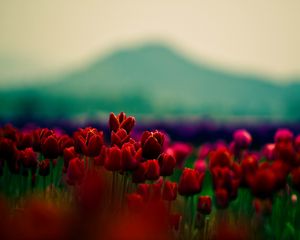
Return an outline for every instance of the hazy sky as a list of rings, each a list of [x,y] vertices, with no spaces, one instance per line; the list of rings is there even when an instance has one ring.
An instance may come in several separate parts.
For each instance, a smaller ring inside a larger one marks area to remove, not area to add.
[[[162,41],[176,48],[194,59],[238,71],[245,71],[268,75],[278,79],[294,75],[300,75],[300,0],[206,0],[197,0],[193,1],[181,0],[121,0],[117,1],[71,0],[0,0],[0,84],[4,85],[3,76],[29,76],[50,70],[59,71],[72,68],[88,62],[97,57],[107,54],[117,48],[130,46],[150,41]]]

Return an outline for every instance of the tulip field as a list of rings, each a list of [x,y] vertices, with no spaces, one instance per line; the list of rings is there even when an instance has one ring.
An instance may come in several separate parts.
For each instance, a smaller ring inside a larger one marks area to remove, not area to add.
[[[230,141],[208,141],[199,145],[191,142],[174,140],[165,131],[152,129],[135,131],[136,119],[123,113],[117,115],[110,113],[106,129],[98,129],[92,126],[80,128],[70,133],[58,128],[53,129],[34,127],[18,128],[9,123],[0,125],[0,239],[34,240],[75,239],[153,240],[244,239],[300,239],[300,209],[298,200],[300,188],[300,134],[285,128],[278,128],[271,142],[265,142],[259,147],[253,145],[254,138],[248,128],[240,128],[232,132]]]

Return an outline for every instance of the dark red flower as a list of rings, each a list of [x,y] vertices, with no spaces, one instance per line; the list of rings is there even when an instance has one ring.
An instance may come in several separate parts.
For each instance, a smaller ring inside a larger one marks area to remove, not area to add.
[[[103,132],[101,131],[97,131],[97,129],[89,127],[88,127],[84,129],[79,129],[78,131],[74,133],[74,144],[76,152],[83,154],[90,157],[94,157],[98,155],[99,155],[102,146],[104,142],[103,136]]]
[[[136,169],[138,164],[137,158],[137,154],[135,148],[133,144],[128,142],[123,145],[121,150],[122,152],[122,169],[125,171],[130,171]]]
[[[171,176],[176,165],[176,161],[174,157],[171,155],[166,153],[162,153],[159,157],[158,160],[160,167],[160,175],[163,176]]]
[[[114,113],[110,113],[109,120],[109,127],[111,131],[116,132],[121,128],[125,130],[129,134],[133,128],[135,124],[135,118],[131,116],[127,117],[126,116],[124,112],[121,112],[117,117]]]
[[[282,160],[291,166],[293,166],[297,165],[297,157],[296,152],[294,148],[293,143],[292,141],[280,141],[275,144],[275,155],[276,159],[278,159]]]
[[[34,169],[36,168],[38,163],[37,161],[37,157],[35,152],[34,152],[32,148],[25,148],[27,149],[20,151],[19,158],[19,159],[22,163],[25,168],[30,168]]]
[[[133,183],[141,183],[145,182],[146,178],[146,174],[148,170],[148,166],[147,162],[142,162],[144,163],[139,163],[137,167],[133,172],[132,175],[132,179]]]
[[[148,180],[153,181],[158,179],[160,175],[160,168],[157,160],[153,159],[155,160],[148,160],[146,161],[147,167],[146,176],[146,180]]]
[[[108,156],[108,148],[104,145],[103,144],[99,155],[95,157],[94,158],[94,164],[97,166],[103,166]]]
[[[164,142],[164,134],[156,130],[157,131],[152,132],[146,131],[142,134],[141,141],[142,152],[142,156],[147,159],[154,159],[158,158],[158,157],[162,151],[162,147]]]
[[[198,201],[197,210],[202,214],[207,215],[211,213],[212,207],[212,200],[210,196],[200,196],[198,197]]]
[[[83,160],[76,157],[71,160],[70,159],[69,165],[67,171],[67,183],[71,185],[76,185],[81,183],[83,179],[85,172],[84,166],[84,162]]]
[[[122,154],[121,150],[117,147],[112,147],[108,149],[107,158],[105,159],[104,166],[107,170],[112,171],[117,171],[121,170],[122,166]]]
[[[204,178],[204,173],[201,173],[193,169],[185,168],[184,169],[179,181],[178,190],[179,194],[185,196],[193,195],[198,193],[201,191],[202,185]]]
[[[33,140],[32,133],[28,132],[18,132],[17,137],[17,148],[20,150],[25,150],[23,149],[28,148],[32,146],[33,142]]]
[[[121,128],[120,130],[119,128],[117,132],[112,131],[111,134],[111,144],[112,146],[117,145],[119,147],[123,146],[122,145],[130,140],[130,136],[126,131],[126,130]]]
[[[219,188],[215,190],[215,194],[216,206],[219,208],[227,208],[229,204],[229,195],[227,190],[223,188]]]
[[[230,167],[232,163],[233,162],[232,157],[229,151],[226,147],[218,147],[216,150],[212,151],[211,150],[209,161],[209,168],[211,169],[216,166],[225,167],[225,166]]]
[[[50,162],[47,158],[46,160],[43,160],[39,162],[39,175],[45,177],[49,175],[50,173]]]
[[[163,196],[162,194],[163,200],[170,201],[172,201],[176,199],[177,195],[177,191],[178,187],[177,183],[175,182],[166,181],[163,188]]]
[[[45,158],[53,159],[57,158],[59,154],[59,150],[58,141],[55,135],[53,134],[49,136],[43,138],[41,142],[41,149],[42,153]]]
[[[68,148],[74,146],[74,142],[73,137],[72,139],[69,135],[65,134],[61,136],[60,136],[58,141],[59,149],[59,154],[62,155],[63,155],[65,147],[66,148]]]
[[[136,191],[141,197],[142,195],[142,197],[145,202],[149,201],[151,192],[151,185],[149,184],[141,183],[140,185],[139,183]]]
[[[64,161],[64,172],[66,172],[69,164],[70,160],[76,157],[77,157],[77,153],[75,151],[74,146],[70,147],[68,147],[64,149],[63,155]]]
[[[251,177],[249,182],[251,189],[252,193],[255,197],[262,198],[267,198],[272,197],[275,192],[276,188],[276,176],[273,171],[269,168],[261,168],[256,171],[255,175]]]
[[[16,155],[16,149],[17,151],[14,141],[10,139],[2,137],[0,137],[0,158],[7,160],[13,159]]]
[[[99,155],[102,146],[104,142],[103,139],[103,133],[101,132],[97,134],[90,134],[92,135],[88,138],[87,147],[87,156],[91,157],[95,157],[95,156]]]

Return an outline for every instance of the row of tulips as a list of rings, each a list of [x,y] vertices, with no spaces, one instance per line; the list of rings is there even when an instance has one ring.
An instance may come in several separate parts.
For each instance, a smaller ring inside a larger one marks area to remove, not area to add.
[[[105,138],[103,132],[91,127],[79,129],[70,136],[58,129],[34,128],[19,130],[9,124],[0,128],[0,174],[1,192],[9,201],[11,217],[4,221],[3,226],[11,221],[19,227],[19,236],[27,235],[31,239],[35,226],[28,226],[29,230],[25,231],[19,222],[15,223],[18,209],[25,213],[21,217],[25,218],[28,211],[34,215],[29,217],[35,219],[36,210],[28,201],[28,197],[38,198],[38,206],[51,202],[73,210],[73,214],[80,218],[75,231],[79,234],[87,234],[84,238],[97,239],[101,237],[120,239],[253,239],[265,238],[296,239],[300,236],[300,222],[296,220],[300,210],[297,203],[298,193],[300,189],[300,136],[294,137],[293,133],[286,129],[280,129],[276,132],[273,143],[269,143],[259,151],[251,150],[252,135],[243,128],[234,132],[232,142],[228,144],[221,142],[203,144],[197,151],[189,144],[181,142],[172,143],[168,135],[160,131],[145,131],[140,134],[132,132],[136,122],[134,117],[126,116],[123,112],[117,115],[110,113],[109,120],[110,137]],[[54,239],[60,239],[60,233],[66,238],[66,234],[69,230],[69,220],[65,231],[60,229]],[[89,229],[86,223],[101,229],[103,233],[94,230],[95,234],[88,234]],[[0,239],[8,239],[12,237],[7,231],[0,232]],[[46,239],[45,235],[49,234],[46,228],[37,239]],[[103,228],[104,219],[109,219]],[[4,208],[0,209],[3,213],[8,210]],[[128,220],[136,225],[127,224]],[[116,226],[117,231],[110,228]]]

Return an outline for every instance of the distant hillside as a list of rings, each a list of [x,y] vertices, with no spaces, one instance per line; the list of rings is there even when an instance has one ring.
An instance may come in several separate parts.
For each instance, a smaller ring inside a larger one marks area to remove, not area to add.
[[[197,64],[181,56],[169,48],[159,45],[146,45],[139,48],[120,50],[104,58],[100,59],[84,69],[80,69],[71,73],[65,74],[43,86],[34,86],[30,88],[0,93],[0,100],[3,104],[0,108],[1,116],[11,115],[34,114],[38,116],[47,116],[54,117],[85,113],[92,115],[98,112],[105,112],[125,110],[134,113],[150,114],[154,116],[173,115],[195,115],[222,118],[246,116],[268,118],[291,119],[300,117],[300,113],[297,109],[300,103],[300,84],[281,86],[270,83],[267,79],[222,71],[203,65]]]

